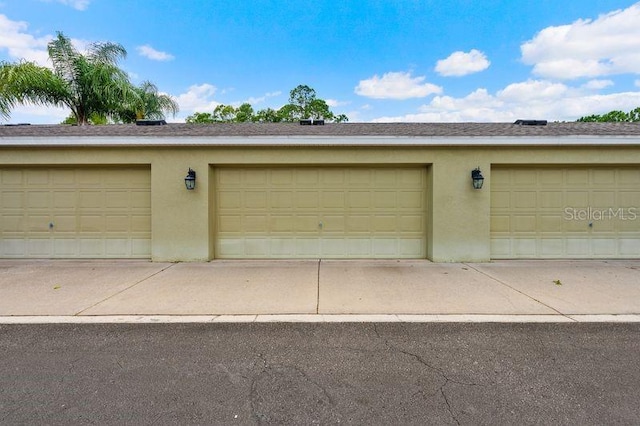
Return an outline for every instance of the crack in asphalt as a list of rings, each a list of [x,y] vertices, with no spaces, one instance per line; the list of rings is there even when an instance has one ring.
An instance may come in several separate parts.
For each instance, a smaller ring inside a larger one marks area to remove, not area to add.
[[[336,404],[334,400],[324,386],[314,380],[303,370],[296,366],[282,366],[291,369],[297,372],[307,381],[314,385],[321,390],[324,396],[325,396],[332,406],[335,406]]]
[[[264,354],[258,353],[257,359],[253,366],[260,366],[260,370],[253,378],[251,382],[251,388],[249,397],[251,405],[251,415],[259,424],[270,423],[271,419],[268,414],[258,407],[258,399],[260,395],[258,388],[259,381],[266,375],[273,377],[282,377],[286,379],[286,372],[292,371],[298,374],[304,381],[313,385],[320,390],[331,406],[336,407],[336,402],[325,387],[309,376],[304,370],[297,366],[284,364],[272,365],[269,363]]]
[[[444,391],[444,387],[445,387],[447,383],[444,384],[444,385],[439,388],[440,392],[447,406],[447,410],[452,418],[456,423],[457,425],[461,424],[453,412],[453,410],[449,401]]]
[[[445,387],[450,383],[466,386],[478,386],[478,383],[468,383],[450,379],[443,370],[429,363],[419,355],[400,348],[393,345],[385,338],[380,333],[376,323],[373,323],[373,328],[377,337],[384,342],[385,346],[392,350],[413,358],[420,364],[437,373],[445,382],[440,386],[438,390],[444,401],[448,412],[452,419],[460,426],[460,423],[455,414],[448,397],[445,392]],[[418,392],[424,397],[424,390]]]
[[[268,422],[269,418],[265,415],[259,412],[256,401],[258,392],[257,389],[257,383],[259,379],[262,375],[266,373],[269,367],[266,359],[263,354],[259,353],[257,355],[258,361],[257,359],[254,365],[258,365],[260,360],[262,362],[262,366],[261,371],[252,378],[250,392],[249,397],[251,405],[251,414],[254,419],[260,424],[263,422]]]

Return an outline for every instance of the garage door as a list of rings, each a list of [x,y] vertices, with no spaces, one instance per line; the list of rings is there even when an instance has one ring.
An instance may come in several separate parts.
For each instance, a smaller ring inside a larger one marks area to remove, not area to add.
[[[7,258],[150,258],[150,168],[38,168],[0,168],[0,256]]]
[[[492,258],[640,258],[640,170],[636,167],[588,167],[538,168],[513,167],[509,168],[494,168],[491,172],[491,240]]]
[[[294,168],[218,168],[215,172],[216,197],[215,242],[216,257],[221,258],[424,258],[426,254],[426,218],[425,169],[417,167],[397,168],[381,168],[298,167]]]

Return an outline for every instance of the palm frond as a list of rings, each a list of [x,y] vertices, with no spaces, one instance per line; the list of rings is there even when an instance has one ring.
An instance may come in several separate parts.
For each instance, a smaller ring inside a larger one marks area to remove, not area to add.
[[[97,63],[117,65],[119,59],[125,59],[127,54],[126,49],[120,44],[108,42],[101,42],[99,43],[94,43],[89,46],[87,57],[92,63]]]
[[[91,44],[85,54],[78,52],[69,38],[58,32],[56,37],[48,45],[48,52],[54,71],[28,62],[14,63],[0,63],[0,116],[6,117],[15,105],[29,103],[43,105],[66,106],[70,108],[78,125],[110,119],[119,119],[126,122],[141,118],[161,118],[165,112],[178,113],[178,105],[170,96],[158,93],[157,87],[146,80],[139,88],[132,85],[127,74],[117,65],[118,59],[126,57],[126,51],[122,45],[108,42]]]
[[[179,110],[177,102],[170,96],[165,94],[159,93],[157,86],[149,81],[144,81],[138,86],[133,88],[137,95],[121,105],[121,111],[117,114],[121,122],[132,122],[138,119],[165,119],[165,113],[170,113],[174,116]]]
[[[72,81],[77,74],[77,62],[82,56],[74,47],[70,39],[66,37],[60,32],[58,32],[57,37],[47,44],[48,54],[52,64],[55,73],[66,81]]]
[[[39,66],[31,62],[22,62],[15,64],[3,64],[0,68],[0,98],[4,100],[0,102],[3,106],[4,116],[8,115],[7,107],[11,108],[18,104],[22,104],[29,103],[37,105],[45,105],[49,104],[58,106],[67,105],[70,98],[66,83],[47,68]]]

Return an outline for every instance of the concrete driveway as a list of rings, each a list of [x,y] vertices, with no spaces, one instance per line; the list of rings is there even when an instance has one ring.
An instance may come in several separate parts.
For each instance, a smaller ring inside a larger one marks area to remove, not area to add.
[[[578,316],[609,315],[629,318],[640,316],[640,260],[600,261],[502,261],[487,263],[432,263],[428,261],[349,261],[326,260],[291,261],[215,261],[207,263],[154,263],[143,261],[0,260],[0,317],[33,316],[93,317],[98,316],[234,316],[234,320],[252,320],[257,315],[270,315],[274,320],[293,315],[314,316],[315,320],[338,319],[343,315],[393,316],[394,320],[410,320],[426,315],[441,319],[451,319],[457,316],[515,316],[571,320]]]

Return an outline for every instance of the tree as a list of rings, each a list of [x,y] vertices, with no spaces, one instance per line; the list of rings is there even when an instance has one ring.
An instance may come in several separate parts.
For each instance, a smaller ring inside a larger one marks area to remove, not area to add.
[[[247,122],[256,121],[255,119],[254,110],[252,106],[248,103],[244,103],[236,109],[235,122]]]
[[[283,121],[277,111],[271,108],[267,108],[258,111],[255,115],[254,121],[261,122],[278,122]]]
[[[246,122],[257,121],[257,117],[254,113],[253,107],[249,103],[245,103],[236,108],[231,105],[220,104],[214,109],[213,114],[196,112],[192,115],[187,117],[185,121],[188,123],[218,123],[222,122],[226,123],[235,122]]]
[[[306,85],[299,85],[290,91],[289,104],[282,107],[279,111],[282,121],[296,121],[300,119],[323,119],[329,121],[340,122],[344,122],[348,121],[348,117],[343,114],[336,117],[329,107],[326,101],[317,97],[314,89]]]
[[[134,87],[134,90],[137,95],[129,105],[123,104],[120,111],[116,113],[117,118],[124,123],[131,123],[141,119],[151,119],[153,120],[164,119],[164,112],[170,112],[174,116],[179,111],[179,107],[176,101],[169,95],[159,93],[157,86],[148,81],[144,81],[140,86]]]
[[[289,102],[290,107],[288,110],[290,113],[290,120],[286,121],[294,121],[300,119],[324,119],[330,121],[334,121],[334,115],[330,110],[328,105],[325,100],[317,98],[315,90],[306,85],[299,85],[290,91]]]
[[[214,123],[214,121],[213,117],[211,113],[207,113],[195,112],[194,114],[186,117],[185,122],[191,124],[201,124]]]
[[[344,114],[340,114],[334,118],[334,121],[337,123],[342,123],[347,122],[349,121],[348,117]]]
[[[577,120],[579,122],[640,122],[640,107],[632,110],[628,113],[618,110],[611,111],[602,115],[591,115],[582,117]]]
[[[299,107],[293,104],[286,104],[277,111],[278,121],[281,122],[294,122],[300,119],[302,115],[300,111]]]
[[[39,66],[31,62],[3,63],[0,67],[0,113],[7,117],[10,109],[20,104],[46,105],[68,107],[78,125],[89,124],[91,116],[110,118],[117,120],[130,119],[132,114],[145,117],[149,116],[156,117],[164,111],[177,112],[177,104],[165,95],[159,95],[155,86],[148,82],[143,83],[139,88],[134,87],[130,82],[126,73],[117,66],[119,59],[126,57],[126,51],[122,45],[108,42],[90,44],[86,54],[79,53],[72,44],[70,39],[58,32],[57,37],[48,44],[48,52],[53,70]]]
[[[234,122],[236,115],[236,109],[232,105],[228,105],[220,104],[214,109],[212,118],[214,122]]]
[[[310,113],[311,104],[316,100],[316,91],[312,88],[306,85],[299,85],[290,91],[289,104],[293,105],[295,113],[297,119],[304,118],[311,118]]]
[[[305,109],[305,118],[320,119],[324,119],[330,121],[334,121],[334,114],[330,110],[328,105],[325,100],[319,99],[313,99],[307,106]]]
[[[109,119],[103,115],[98,114],[94,112],[88,119],[88,123],[94,125],[104,125],[109,124]],[[76,117],[72,113],[68,117],[63,120],[60,124],[69,125],[78,125]]]
[[[340,123],[348,121],[348,117],[343,114],[336,116],[330,109],[326,101],[316,97],[316,90],[306,85],[299,85],[290,92],[289,103],[276,110],[268,108],[255,112],[251,104],[245,103],[236,108],[229,105],[219,105],[214,109],[213,114],[196,112],[185,119],[187,123],[243,122],[295,122],[299,120],[308,118],[325,120]]]

